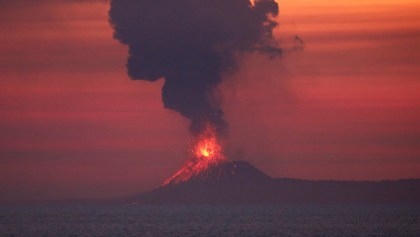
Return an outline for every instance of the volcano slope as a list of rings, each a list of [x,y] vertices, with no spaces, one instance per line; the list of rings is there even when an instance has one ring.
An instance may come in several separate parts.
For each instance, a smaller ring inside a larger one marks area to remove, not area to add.
[[[180,182],[174,181],[161,186],[150,192],[125,198],[123,202],[129,204],[271,204],[294,203],[317,203],[321,204],[346,203],[420,203],[420,179],[410,179],[391,181],[318,181],[282,178],[274,179],[245,161],[232,161],[217,164],[200,173]]]

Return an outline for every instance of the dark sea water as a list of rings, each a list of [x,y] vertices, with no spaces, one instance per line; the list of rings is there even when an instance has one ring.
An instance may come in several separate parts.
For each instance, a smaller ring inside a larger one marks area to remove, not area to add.
[[[160,236],[164,237],[177,236],[181,237],[198,236],[243,236],[247,237],[270,236],[395,236],[420,236],[420,205],[272,205],[239,205],[225,206],[221,205],[171,206],[85,206],[0,207],[0,236],[146,236]]]

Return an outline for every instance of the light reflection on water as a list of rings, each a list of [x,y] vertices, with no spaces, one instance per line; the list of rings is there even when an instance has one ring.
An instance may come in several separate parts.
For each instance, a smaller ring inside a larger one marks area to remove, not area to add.
[[[194,236],[242,236],[246,237],[271,236],[420,236],[420,205],[236,205],[225,206],[221,205],[168,206],[85,206],[5,207],[0,207],[0,236],[156,236],[160,237],[175,236],[185,237]]]

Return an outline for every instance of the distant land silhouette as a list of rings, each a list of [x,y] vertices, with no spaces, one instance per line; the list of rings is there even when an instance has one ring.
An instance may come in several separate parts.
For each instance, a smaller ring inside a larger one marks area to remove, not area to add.
[[[188,181],[177,184],[170,183],[147,193],[132,196],[123,199],[123,203],[130,204],[271,204],[294,203],[317,203],[321,204],[348,203],[420,203],[420,179],[407,179],[391,181],[337,181],[329,180],[319,181],[283,178],[278,179],[272,178],[245,161],[233,161],[219,164],[210,168],[204,172],[191,177]]]
[[[219,204],[372,204],[376,203],[391,204],[420,204],[420,179],[409,179],[374,181],[346,181],[324,180],[309,180],[285,178],[273,178],[266,174],[247,162],[243,161],[228,161],[216,165],[192,177],[188,180],[180,183],[170,183],[161,186],[149,192],[119,198],[105,199],[77,199],[55,200],[36,200],[1,202],[1,205],[79,205],[110,205],[158,205]]]

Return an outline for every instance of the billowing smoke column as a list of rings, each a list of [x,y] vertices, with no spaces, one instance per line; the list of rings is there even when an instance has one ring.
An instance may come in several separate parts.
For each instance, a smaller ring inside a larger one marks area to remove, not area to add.
[[[165,108],[175,110],[191,120],[191,130],[194,135],[200,134],[210,124],[214,127],[218,136],[226,135],[227,124],[223,118],[223,112],[213,93],[214,88],[221,82],[222,73],[232,71],[236,68],[234,56],[235,52],[247,52],[258,51],[273,56],[278,54],[282,51],[277,48],[272,33],[273,29],[277,24],[271,17],[278,15],[278,4],[273,0],[257,0],[252,3],[248,0],[111,0],[110,21],[114,29],[114,37],[124,44],[128,45],[129,55],[127,63],[128,73],[132,79],[154,81],[160,78],[166,78],[162,91],[162,96]]]

